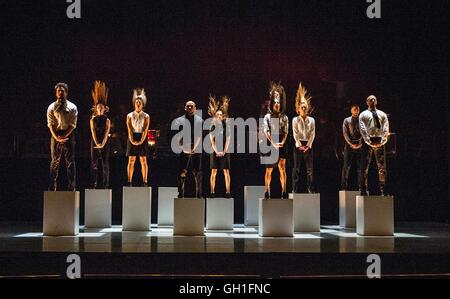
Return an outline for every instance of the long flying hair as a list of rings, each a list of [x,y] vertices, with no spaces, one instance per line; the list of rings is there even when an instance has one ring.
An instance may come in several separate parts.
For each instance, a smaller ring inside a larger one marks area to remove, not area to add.
[[[107,113],[109,111],[109,107],[107,106],[108,100],[108,93],[109,91],[104,82],[100,81],[94,81],[94,86],[91,93],[92,95],[93,102],[93,106],[92,110],[93,112],[93,116],[97,116],[97,112],[96,108],[98,104],[103,104],[105,107]]]

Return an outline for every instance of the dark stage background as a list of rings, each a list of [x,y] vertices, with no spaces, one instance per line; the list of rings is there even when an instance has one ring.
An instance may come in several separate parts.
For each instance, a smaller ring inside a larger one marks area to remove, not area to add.
[[[448,14],[447,1],[382,1],[382,19],[367,19],[365,0],[345,1],[105,1],[82,1],[82,19],[73,21],[66,17],[66,1],[4,1],[0,2],[1,19],[0,76],[0,221],[41,222],[43,193],[47,186],[49,155],[49,133],[46,127],[46,109],[54,99],[54,85],[61,80],[69,84],[69,99],[78,105],[77,153],[78,189],[89,187],[89,110],[92,102],[90,92],[94,80],[105,80],[110,88],[110,116],[114,121],[116,134],[124,131],[124,113],[130,112],[132,87],[146,87],[149,102],[146,110],[152,117],[151,128],[161,130],[156,158],[150,162],[150,181],[152,186],[176,186],[177,161],[168,147],[167,127],[187,99],[195,99],[199,108],[207,109],[208,92],[231,95],[231,116],[259,117],[261,103],[267,98],[269,80],[281,81],[286,88],[288,101],[288,116],[292,117],[296,89],[299,81],[304,83],[313,96],[314,114],[317,125],[317,136],[314,144],[316,185],[322,196],[322,221],[336,223],[338,219],[338,196],[342,151],[341,123],[348,114],[350,102],[359,103],[364,111],[366,98],[370,93],[378,96],[380,109],[389,114],[392,131],[396,137],[389,146],[388,163],[390,190],[395,196],[396,221],[449,221],[448,170],[448,29],[445,22]],[[243,222],[243,185],[263,185],[263,170],[256,155],[234,155],[232,159],[232,192],[236,199],[236,221]],[[113,221],[120,224],[121,206],[121,187],[126,177],[126,161],[118,148],[112,160]],[[209,189],[209,164],[206,156],[204,162],[204,191]],[[278,187],[278,174],[274,172],[273,187]],[[218,175],[219,190],[223,190],[223,177]],[[289,188],[291,176],[288,169]]]

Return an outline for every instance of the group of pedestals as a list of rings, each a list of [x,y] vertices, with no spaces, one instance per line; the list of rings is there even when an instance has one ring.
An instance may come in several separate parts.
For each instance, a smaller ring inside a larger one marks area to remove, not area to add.
[[[320,232],[320,193],[302,193],[290,194],[288,199],[273,198],[263,199],[264,191],[264,186],[244,186],[244,225],[249,226],[257,226],[259,235],[263,237],[293,237],[295,232]],[[234,222],[234,198],[209,198],[205,199],[189,198],[177,198],[177,187],[158,187],[158,227],[173,226],[173,235],[198,236],[204,235],[206,219],[206,230],[233,230]],[[340,225],[345,228],[356,228],[358,235],[393,235],[394,220],[393,211],[393,196],[359,196],[357,192],[351,191],[339,191]],[[45,191],[44,196],[44,210],[43,229],[44,235],[49,236],[77,235],[79,231],[80,191]],[[152,187],[123,187],[122,216],[122,231],[151,231],[151,213]],[[86,189],[85,194],[85,228],[104,228],[111,227],[112,203],[112,189]]]
[[[177,187],[158,187],[158,227],[173,226],[173,235],[204,235],[206,215],[206,230],[233,230],[234,220],[234,198],[209,198],[205,199],[191,198],[177,198]],[[45,191],[44,198],[43,231],[46,236],[72,236],[79,234],[80,196],[80,191]],[[151,231],[151,223],[152,187],[123,187],[122,214],[122,231]],[[112,189],[85,189],[85,228],[106,228],[111,227],[112,203]]]

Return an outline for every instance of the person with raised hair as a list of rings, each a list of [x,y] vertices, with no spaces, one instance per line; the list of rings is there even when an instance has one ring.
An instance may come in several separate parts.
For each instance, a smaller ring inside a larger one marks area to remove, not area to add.
[[[143,183],[143,186],[148,186],[147,176],[148,178],[148,167],[147,160],[148,150],[147,135],[150,123],[150,116],[143,111],[147,103],[147,99],[145,91],[143,88],[138,88],[133,90],[132,105],[133,103],[134,110],[127,115],[126,123],[128,134],[128,138],[126,155],[128,158],[127,174],[128,180],[128,186],[132,186],[132,181],[136,157],[139,157],[140,164]]]

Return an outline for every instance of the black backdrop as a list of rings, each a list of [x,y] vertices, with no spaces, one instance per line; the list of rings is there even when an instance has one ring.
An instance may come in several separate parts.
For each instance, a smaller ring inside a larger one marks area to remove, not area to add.
[[[269,80],[281,80],[287,91],[289,116],[293,116],[293,103],[298,82],[302,81],[312,93],[318,135],[315,144],[315,172],[318,190],[322,193],[322,217],[324,221],[337,222],[337,206],[341,158],[339,154],[341,142],[340,127],[352,101],[364,107],[367,94],[378,95],[380,109],[389,114],[392,130],[396,135],[396,155],[389,155],[389,176],[392,191],[396,197],[396,220],[449,221],[448,168],[448,32],[445,25],[447,1],[382,1],[382,19],[368,19],[365,12],[368,5],[365,0],[345,1],[172,1],[165,0],[139,1],[82,1],[82,18],[78,20],[66,18],[67,1],[1,1],[0,94],[0,139],[0,221],[41,221],[43,192],[47,185],[49,154],[49,136],[45,121],[46,108],[54,97],[53,85],[61,80],[69,84],[69,98],[77,104],[80,113],[77,134],[78,187],[83,190],[89,183],[88,121],[91,102],[90,91],[93,81],[99,79],[106,81],[110,89],[111,117],[119,114],[119,105],[131,112],[131,89],[140,86],[145,87],[149,98],[147,110],[153,118],[151,127],[162,131],[160,154],[150,164],[150,181],[153,187],[176,184],[176,160],[165,151],[167,126],[185,99],[195,99],[199,107],[206,109],[208,92],[231,95],[231,116],[258,117],[261,104],[267,96]],[[263,184],[263,171],[254,155],[234,155],[232,167],[233,194],[236,198],[236,221],[243,222],[242,185]],[[112,160],[112,180],[114,191],[114,222],[120,222],[121,190],[126,171],[124,158],[120,154]],[[204,190],[208,190],[208,164],[205,156],[204,171]],[[272,183],[277,186],[277,174]]]

